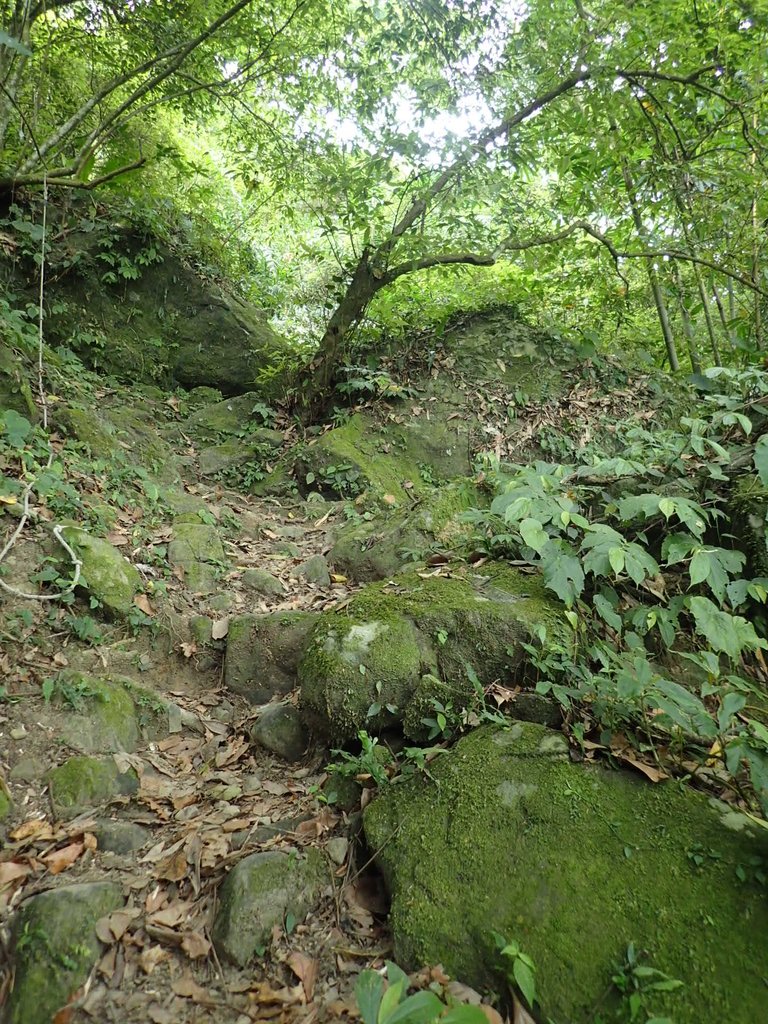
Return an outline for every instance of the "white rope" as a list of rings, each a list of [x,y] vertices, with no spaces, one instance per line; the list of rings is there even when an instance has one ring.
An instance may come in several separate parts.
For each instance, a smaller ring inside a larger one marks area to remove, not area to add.
[[[46,432],[48,428],[48,404],[44,384],[44,335],[43,328],[47,216],[48,196],[47,178],[43,179],[43,208],[40,274],[38,300],[38,338],[37,383],[38,396],[42,412],[42,425]],[[72,582],[65,589],[54,594],[31,594],[15,588],[0,578],[0,590],[25,600],[42,601],[58,600],[72,592],[78,584],[81,574],[82,562],[63,536],[63,526],[57,524],[53,529],[53,535],[69,556],[74,566],[74,576]],[[22,515],[16,527],[3,547],[0,551],[0,565],[15,545],[31,516],[29,505],[36,481],[34,477],[25,487],[22,499]],[[50,469],[54,459],[54,451],[48,441],[49,453],[45,469]]]

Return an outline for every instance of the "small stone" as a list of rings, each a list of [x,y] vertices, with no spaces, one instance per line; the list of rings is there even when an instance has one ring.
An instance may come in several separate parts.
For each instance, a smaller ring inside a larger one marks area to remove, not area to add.
[[[299,540],[305,535],[305,529],[298,525],[290,524],[274,526],[272,532],[276,533],[281,538],[287,540]]]
[[[301,549],[293,542],[284,541],[276,546],[276,552],[281,555],[292,558],[299,558],[301,555]]]
[[[19,740],[27,736],[27,729],[23,726],[18,726],[20,727],[15,727],[10,730],[10,734],[11,738],[15,740]]]
[[[305,751],[308,743],[308,736],[299,711],[291,704],[276,704],[267,706],[251,729],[251,740],[288,761],[299,760]]]
[[[333,862],[340,866],[346,861],[349,845],[349,841],[343,837],[335,837],[327,841],[325,848],[328,855]]]
[[[189,624],[190,632],[196,644],[203,646],[209,645],[212,641],[212,621],[208,616],[198,615],[190,617]]]
[[[242,577],[242,583],[246,588],[264,596],[277,596],[284,597],[286,593],[286,589],[278,578],[268,571],[262,569],[255,568],[245,570]]]
[[[242,783],[243,795],[248,796],[253,795],[261,791],[263,787],[261,779],[255,775],[250,775],[243,777]]]
[[[134,852],[146,844],[151,838],[150,830],[136,823],[104,819],[98,822],[94,831],[98,844],[99,849],[105,852],[124,855]]]
[[[344,776],[334,773],[330,773],[323,787],[323,794],[328,803],[344,811],[350,811],[359,806],[363,787],[354,779],[348,776]]]
[[[330,585],[331,580],[326,559],[321,555],[315,555],[306,560],[294,569],[292,575],[304,577],[307,581],[322,587],[326,587]]]
[[[561,708],[558,702],[549,698],[544,695],[533,692],[523,692],[518,694],[510,710],[511,717],[518,720],[535,723],[553,728],[560,728],[563,718]]]
[[[233,604],[233,598],[231,594],[223,593],[222,593],[211,596],[207,602],[209,608],[214,611],[226,611],[230,610]]]
[[[9,772],[9,777],[12,781],[23,782],[30,782],[38,780],[45,772],[46,766],[42,760],[29,756],[19,760]]]

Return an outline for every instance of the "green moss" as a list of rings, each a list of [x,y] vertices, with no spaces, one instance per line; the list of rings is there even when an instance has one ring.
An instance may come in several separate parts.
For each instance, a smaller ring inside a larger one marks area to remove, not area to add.
[[[30,384],[32,370],[30,365],[22,356],[9,346],[0,343],[0,411],[7,409],[12,409],[27,417],[31,422],[36,422],[39,417],[39,412],[34,401]]]
[[[432,548],[438,547],[458,552],[471,540],[472,526],[461,521],[461,516],[468,508],[481,506],[485,501],[470,481],[462,481],[428,492],[415,508],[397,508],[388,513],[381,513],[374,520],[350,524],[342,528],[337,535],[329,558],[338,569],[358,580],[381,579],[396,573],[405,563],[424,559]]]
[[[407,501],[407,493],[404,484],[410,481],[417,491],[424,489],[420,481],[417,463],[403,452],[385,451],[378,450],[386,442],[380,430],[370,417],[356,413],[347,423],[326,433],[317,441],[307,446],[296,464],[297,483],[302,487],[308,473],[313,473],[316,481],[312,486],[346,498],[368,488],[381,495],[390,494],[400,501]],[[349,481],[349,471],[342,468],[349,467],[358,474],[354,481]]]
[[[62,531],[66,539],[74,548],[82,561],[81,587],[90,595],[95,598],[106,611],[115,616],[124,616],[132,609],[134,596],[141,591],[141,579],[137,569],[120,554],[119,550],[104,540],[91,536],[77,526],[68,526]]]
[[[522,664],[523,644],[537,626],[544,625],[550,634],[571,635],[559,604],[545,594],[541,581],[503,565],[485,565],[482,576],[457,569],[451,577],[422,577],[416,571],[404,572],[383,583],[371,584],[355,595],[342,612],[327,612],[321,617],[299,671],[303,703],[318,730],[337,740],[349,737],[359,728],[374,730],[392,721],[381,715],[367,716],[372,703],[396,706],[395,718],[401,719],[423,673],[438,674],[468,701],[472,694],[468,664],[481,682],[514,678]]]
[[[96,936],[95,925],[98,920],[123,905],[121,886],[108,881],[64,887],[36,895],[25,902],[16,916],[13,927],[15,982],[9,997],[7,1024],[49,1024],[61,1007],[66,1005],[85,981],[102,948]]]
[[[728,511],[731,522],[731,530],[738,540],[740,546],[748,556],[749,570],[754,576],[768,576],[768,489],[761,482],[757,474],[748,474],[741,477],[735,482],[728,504]]]
[[[138,790],[138,779],[133,769],[121,774],[113,758],[102,758],[75,756],[50,771],[47,776],[52,802],[58,816],[70,817],[85,809],[108,801],[117,795],[132,795]]]
[[[112,424],[105,422],[95,411],[75,406],[61,406],[56,409],[56,423],[70,436],[87,445],[95,456],[102,458],[107,458],[119,451]]]
[[[279,851],[269,851],[253,854],[240,861],[226,877],[219,893],[220,904],[212,932],[212,939],[220,956],[242,967],[264,946],[269,944],[273,927],[284,922],[288,913],[300,922],[312,906],[320,889],[328,880],[328,868],[320,851],[310,847],[301,859]]]
[[[726,828],[726,808],[671,782],[656,787],[630,774],[570,762],[563,737],[538,726],[517,723],[511,730],[478,729],[432,766],[434,781],[412,780],[389,790],[365,810],[365,830],[370,847],[377,850],[391,896],[396,961],[408,969],[441,962],[448,972],[475,986],[499,988],[491,929],[517,941],[535,962],[543,1015],[565,1023],[590,1020],[629,942],[650,952],[656,967],[686,982],[679,994],[654,996],[653,1012],[673,1017],[677,1024],[695,1024],[714,1019],[748,1021],[760,1019],[765,1007],[764,952],[768,938],[768,909],[764,892],[738,880],[736,870],[768,855],[764,838]],[[698,869],[691,855],[703,849],[705,863]]]
[[[311,644],[299,667],[302,706],[311,726],[339,741],[348,738],[364,725],[372,731],[393,720],[393,713],[386,710],[386,704],[401,710],[405,707],[421,674],[422,652],[419,635],[410,620],[392,614],[380,618],[357,617],[353,611],[348,617],[324,617],[313,632]],[[369,718],[369,710],[375,703],[380,705],[381,711]]]
[[[57,684],[58,705],[67,704],[72,710],[60,721],[60,734],[65,743],[83,753],[134,751],[138,745],[139,733],[134,702],[124,682],[108,681],[73,671],[67,671],[60,674]]]
[[[11,812],[13,805],[6,783],[2,776],[0,774],[0,821],[6,818]]]

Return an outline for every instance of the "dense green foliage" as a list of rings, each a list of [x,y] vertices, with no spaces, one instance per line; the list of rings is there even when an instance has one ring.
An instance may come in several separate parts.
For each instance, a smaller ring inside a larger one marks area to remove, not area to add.
[[[474,294],[478,272],[496,298],[512,299],[558,330],[578,331],[590,343],[612,339],[698,367],[739,358],[761,347],[764,327],[764,137],[766,18],[750,4],[600,2],[519,5],[497,0],[457,0],[452,4],[307,0],[265,7],[246,0],[233,3],[134,4],[9,0],[0,11],[0,134],[5,190],[38,183],[99,191],[134,217],[149,219],[170,237],[189,236],[273,312],[296,341],[322,340],[331,378],[350,347],[350,333],[367,313],[379,330],[397,330],[432,307],[439,322],[449,295]],[[426,280],[432,267],[443,268],[437,289]],[[402,288],[403,276],[414,273],[416,284]]]

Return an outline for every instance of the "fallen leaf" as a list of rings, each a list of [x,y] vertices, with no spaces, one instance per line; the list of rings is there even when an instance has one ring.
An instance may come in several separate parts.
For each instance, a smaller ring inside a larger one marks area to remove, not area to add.
[[[51,827],[47,821],[40,819],[31,819],[23,823],[10,833],[10,838],[15,841],[22,841],[31,837],[48,838],[52,838],[53,834]]]
[[[331,579],[334,583],[344,583],[348,581],[348,577],[341,574],[330,573]]]
[[[197,959],[207,956],[211,947],[211,942],[198,932],[187,932],[184,936],[181,943],[181,947],[190,959]]]
[[[536,1024],[535,1020],[529,1013],[517,997],[513,992],[513,1003],[514,1007],[513,1018],[513,1024]],[[480,1008],[485,1012],[485,1007]]]
[[[296,951],[289,956],[287,962],[289,966],[299,979],[301,983],[306,1001],[311,1003],[318,974],[318,961],[298,951]]]
[[[13,882],[26,877],[33,871],[32,867],[28,864],[11,861],[0,863],[0,890]]]
[[[52,852],[41,858],[46,865],[49,871],[53,874],[61,873],[69,867],[81,856],[85,849],[85,844],[82,842],[74,842],[63,848]]]
[[[289,788],[281,783],[268,780],[262,782],[262,788],[269,793],[276,796],[284,796],[290,792]]]
[[[138,908],[124,908],[116,911],[98,920],[95,927],[98,938],[105,944],[110,944],[121,939],[132,922],[140,916],[141,912]]]
[[[171,985],[173,991],[177,995],[192,999],[195,1003],[205,1003],[210,1002],[210,998],[206,989],[200,986],[189,973],[185,973],[182,977],[173,981]]]
[[[197,651],[197,645],[193,642],[182,642],[180,645],[180,649],[183,656],[188,659],[194,655]]]
[[[629,755],[622,753],[617,755],[620,760],[628,764],[646,776],[651,782],[656,783],[669,778],[669,775],[663,771],[647,763],[640,761]]]
[[[185,877],[187,872],[188,866],[186,855],[181,849],[159,861],[156,866],[155,873],[155,878],[173,881],[179,881]]]
[[[213,623],[212,628],[211,635],[214,640],[222,639],[227,636],[229,628],[229,618],[226,617]]]
[[[142,593],[134,597],[133,602],[136,607],[137,607],[148,616],[154,616],[154,611],[148,597]]]
[[[151,974],[161,961],[169,958],[170,954],[162,946],[156,945],[144,949],[140,955],[139,959],[139,963],[142,970],[147,975]]]
[[[125,546],[130,544],[130,538],[125,534],[117,531],[108,532],[106,539],[112,546],[116,547]]]

